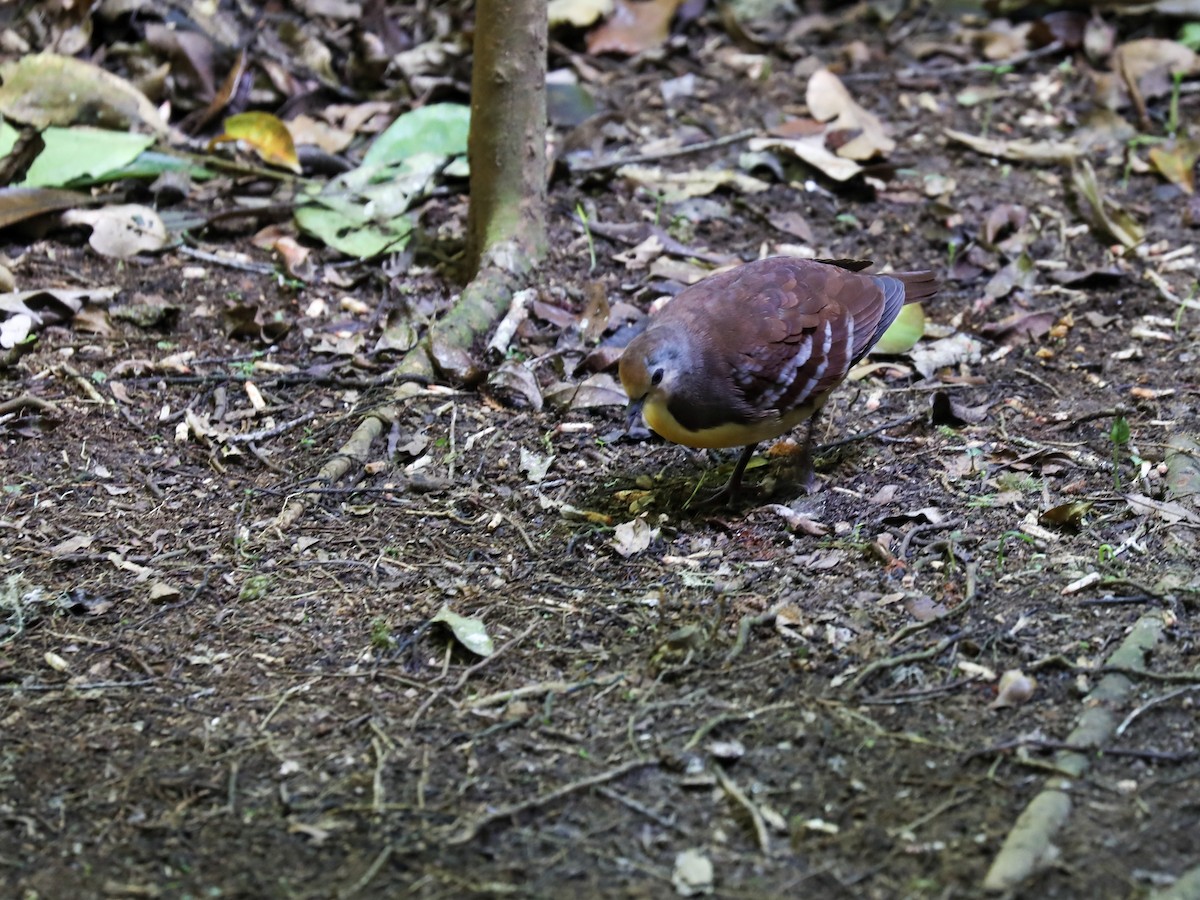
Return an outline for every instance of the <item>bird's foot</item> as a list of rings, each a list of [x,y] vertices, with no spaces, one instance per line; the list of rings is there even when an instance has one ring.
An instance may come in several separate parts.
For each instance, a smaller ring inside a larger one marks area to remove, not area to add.
[[[817,477],[812,466],[808,464],[801,472],[799,478],[799,483],[806,494],[810,496],[816,494],[821,489],[821,482]]]

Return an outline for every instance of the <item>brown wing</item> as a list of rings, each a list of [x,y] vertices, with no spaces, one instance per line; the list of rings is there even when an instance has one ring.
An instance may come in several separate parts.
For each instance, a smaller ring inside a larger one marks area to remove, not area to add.
[[[852,365],[875,342],[882,315],[894,305],[896,312],[903,303],[904,286],[897,280],[858,275],[843,268],[806,260],[774,258],[753,263],[704,281],[676,297],[667,308],[686,321],[690,332],[703,335],[709,391],[714,384],[728,384],[736,396],[724,398],[724,408],[736,410],[740,421],[788,412],[835,388]]]

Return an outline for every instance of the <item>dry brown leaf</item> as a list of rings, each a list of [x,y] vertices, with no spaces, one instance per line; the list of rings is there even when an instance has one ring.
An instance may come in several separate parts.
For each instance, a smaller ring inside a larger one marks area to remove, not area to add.
[[[854,160],[836,155],[827,148],[823,133],[797,139],[769,138],[753,139],[747,148],[752,152],[764,150],[780,150],[789,152],[828,177],[841,182],[848,181],[861,173],[864,169]]]
[[[1150,162],[1159,173],[1186,193],[1190,195],[1194,193],[1194,171],[1197,160],[1200,156],[1200,141],[1188,140],[1180,140],[1171,143],[1152,147],[1148,154]]]
[[[943,133],[950,139],[961,143],[982,154],[1013,161],[1042,163],[1053,162],[1069,162],[1078,158],[1083,151],[1074,142],[1034,141],[1025,139],[1006,141],[974,135],[952,129],[944,129]]]
[[[817,120],[828,123],[830,130],[855,132],[855,136],[837,148],[837,155],[842,158],[863,161],[886,155],[894,150],[896,142],[887,135],[885,126],[879,118],[858,104],[837,76],[827,69],[819,69],[810,77],[806,91],[806,102],[812,114]]]
[[[666,41],[670,33],[670,23],[681,0],[615,0],[613,14],[609,19],[588,34],[586,42],[588,54],[614,53],[626,55],[633,55],[659,46]]]
[[[166,227],[157,213],[148,207],[135,204],[109,206],[96,210],[74,210],[63,213],[62,222],[68,225],[87,225],[93,229],[88,243],[101,255],[119,259],[128,259],[140,253],[159,250],[166,245],[168,238]]]

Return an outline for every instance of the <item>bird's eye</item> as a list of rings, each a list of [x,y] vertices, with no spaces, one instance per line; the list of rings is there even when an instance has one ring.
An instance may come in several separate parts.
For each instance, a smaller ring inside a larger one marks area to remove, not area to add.
[[[651,384],[657,386],[662,382],[664,374],[663,370],[661,368],[656,370],[653,374],[651,378]]]

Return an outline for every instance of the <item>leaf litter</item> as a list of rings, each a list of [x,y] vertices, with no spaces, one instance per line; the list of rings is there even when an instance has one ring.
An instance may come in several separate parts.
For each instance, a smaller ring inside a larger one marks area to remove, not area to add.
[[[948,17],[867,21],[860,10],[794,21],[773,47],[750,16],[731,47],[724,20],[665,3],[655,13],[669,24],[634,61],[589,56],[584,36],[556,31],[555,59],[577,71],[600,107],[593,134],[614,160],[658,145],[653,177],[636,184],[607,166],[554,181],[558,210],[592,207],[589,222],[658,229],[630,267],[615,258],[630,245],[562,215],[532,309],[493,361],[476,348],[430,347],[455,385],[506,373],[477,395],[409,382],[392,451],[363,446],[352,476],[323,486],[324,506],[279,543],[264,539],[265,522],[378,403],[397,348],[422,339],[455,290],[435,251],[462,240],[464,202],[450,153],[412,170],[419,180],[326,241],[299,234],[288,203],[296,182],[252,157],[206,158],[217,178],[159,185],[160,208],[205,224],[195,244],[138,252],[118,266],[60,228],[11,243],[12,290],[108,290],[167,299],[179,315],[138,319],[49,316],[8,372],[23,393],[0,406],[5,452],[4,544],[33,583],[91,590],[95,616],[12,601],[27,616],[0,651],[6,741],[31,752],[5,758],[6,801],[44,847],[67,839],[83,848],[85,870],[21,848],[14,891],[77,890],[157,884],[166,858],[187,890],[262,893],[283,872],[321,891],[463,891],[462,878],[549,893],[570,878],[585,891],[797,883],[896,894],[926,878],[941,892],[974,890],[1020,811],[1017,795],[1040,751],[1030,733],[1063,734],[1103,648],[1144,612],[1172,632],[1130,677],[1142,692],[1188,672],[1185,613],[1195,602],[1196,503],[1181,435],[1195,437],[1192,233],[1180,141],[1166,133],[1176,75],[1139,55],[1122,20],[991,22],[977,39]],[[834,395],[814,438],[820,491],[801,499],[783,451],[757,461],[747,505],[717,511],[684,506],[711,460],[670,445],[622,437],[614,355],[653,302],[727,261],[773,252],[797,239],[811,256],[873,257],[880,268],[935,267],[945,282],[920,340]],[[197,9],[187,46],[148,33],[109,73],[197,115],[194,133],[207,140],[247,96],[282,120],[299,108],[335,141],[296,155],[318,192],[367,162],[366,147],[419,96],[465,102],[465,45],[457,12],[364,6],[370,33],[332,7],[310,15],[330,28],[290,30],[272,19],[239,59],[235,8]],[[1153,705],[1097,748],[1095,783],[1136,783],[1071,820],[1054,840],[1067,864],[1034,875],[1039,896],[1069,896],[1172,879],[1191,864],[1191,822],[1170,783],[1187,751],[1188,713],[1182,697]],[[443,608],[486,625],[498,651],[472,659],[430,626]],[[1036,677],[1037,690],[989,713],[969,666]],[[389,257],[364,268],[328,248],[362,226]],[[109,39],[112,19],[89,20],[90,33],[49,10],[49,33],[80,46]],[[1086,141],[1062,110],[1091,108],[1095,96],[1111,118]],[[314,103],[307,89],[357,78],[362,102]],[[663,85],[689,55],[704,61],[663,107]],[[307,277],[292,279],[284,236],[311,250]],[[71,786],[77,813],[62,821],[48,783]],[[838,103],[833,115],[795,89],[814,80]],[[996,745],[997,734],[1022,750],[979,763],[968,752]],[[60,413],[54,432],[28,427],[40,401]],[[671,190],[699,173],[706,205]],[[615,820],[623,860],[594,836]],[[1179,92],[1180,123],[1194,118],[1194,91]],[[104,754],[108,784],[81,755]],[[376,185],[365,177],[346,196],[359,202]],[[146,202],[150,180],[119,183]],[[1039,27],[1058,45],[1038,56]],[[1152,809],[1154,847],[1140,845]]]

